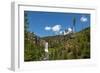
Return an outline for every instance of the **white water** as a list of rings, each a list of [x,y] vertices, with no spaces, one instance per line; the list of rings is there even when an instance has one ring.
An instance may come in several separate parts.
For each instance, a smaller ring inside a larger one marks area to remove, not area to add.
[[[45,45],[45,52],[48,52],[48,42],[46,42]]]

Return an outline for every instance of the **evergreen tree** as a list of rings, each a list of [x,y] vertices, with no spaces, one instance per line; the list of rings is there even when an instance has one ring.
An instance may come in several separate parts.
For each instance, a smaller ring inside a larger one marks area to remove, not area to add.
[[[76,24],[76,19],[77,18],[73,17],[73,25],[72,29],[73,27],[73,32],[77,31],[76,30],[75,28]]]

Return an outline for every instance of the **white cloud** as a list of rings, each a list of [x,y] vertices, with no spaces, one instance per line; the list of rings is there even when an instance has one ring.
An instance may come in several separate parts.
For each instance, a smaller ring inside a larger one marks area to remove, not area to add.
[[[81,22],[85,22],[89,20],[84,16],[83,15],[80,19]]]
[[[59,31],[59,34],[63,34],[63,31]]]
[[[52,31],[56,34],[62,34],[61,27],[62,29],[61,25],[55,25],[51,27],[50,26],[46,26],[44,29],[47,31]]]
[[[66,35],[72,33],[73,29],[72,31],[72,28],[68,28],[68,31],[64,31],[64,35]]]
[[[68,28],[68,32],[72,32],[72,29],[70,28]]]
[[[51,27],[47,26],[46,25],[45,30],[51,30]]]
[[[57,32],[59,32],[61,29],[61,25],[56,25],[52,27],[52,31]]]

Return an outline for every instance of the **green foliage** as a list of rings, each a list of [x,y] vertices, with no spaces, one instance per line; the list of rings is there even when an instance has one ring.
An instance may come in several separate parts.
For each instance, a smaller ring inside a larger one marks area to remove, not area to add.
[[[74,34],[73,34],[69,36],[70,35],[64,36],[53,36],[42,38],[47,41],[48,41],[49,45],[49,59],[52,60],[58,60],[62,59],[60,60],[65,59],[83,59],[90,58],[90,28],[87,28],[82,31]],[[73,36],[75,37],[72,37]]]
[[[27,13],[25,13],[24,22],[25,20],[24,25],[24,61],[39,61],[44,60],[46,54],[44,50],[44,46],[43,41],[45,42],[47,41],[49,45],[49,60],[56,60],[71,59],[83,59],[90,58],[90,28],[87,28],[79,32],[73,34],[65,35],[67,36],[62,35],[50,36],[42,38],[38,37],[35,33],[34,35],[34,32],[29,32],[28,29],[29,24],[28,22],[27,15],[28,17]],[[75,24],[75,17],[73,21]]]
[[[28,27],[29,25],[27,16],[28,16],[26,12],[24,14],[25,18],[24,16],[24,61],[36,61],[43,60],[45,52],[44,54],[44,46],[42,45],[40,45],[39,40],[36,39],[38,38],[40,38],[33,33],[35,32],[30,32],[28,31]]]
[[[25,58],[25,61],[36,61],[43,60],[45,53],[44,52],[44,48],[40,46],[38,46],[31,44],[33,45],[28,44],[27,43],[26,48],[24,52],[25,54],[24,53]]]

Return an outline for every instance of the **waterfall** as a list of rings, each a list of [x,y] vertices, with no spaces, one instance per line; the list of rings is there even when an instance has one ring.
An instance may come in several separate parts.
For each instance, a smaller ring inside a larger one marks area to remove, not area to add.
[[[46,42],[45,45],[45,52],[48,52],[48,42]]]
[[[49,55],[48,46],[48,42],[46,42],[45,45],[45,49],[44,49],[45,51],[45,55],[44,60],[49,60]]]

